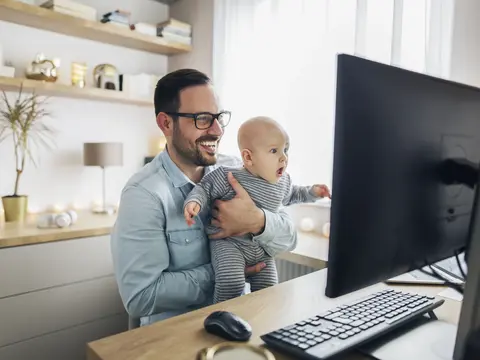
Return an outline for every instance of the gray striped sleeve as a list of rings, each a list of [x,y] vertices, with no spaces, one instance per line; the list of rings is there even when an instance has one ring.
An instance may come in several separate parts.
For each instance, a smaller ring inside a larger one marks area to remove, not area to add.
[[[211,206],[212,202],[227,193],[229,186],[226,170],[222,167],[220,167],[205,175],[202,179],[191,191],[186,198],[184,202],[184,208],[188,202],[195,201],[200,205],[201,209],[205,206]]]
[[[283,205],[286,206],[301,203],[315,202],[320,198],[315,195],[313,191],[313,186],[305,186],[295,185],[291,183],[290,177],[287,173],[289,184],[289,191],[287,195],[283,200]]]

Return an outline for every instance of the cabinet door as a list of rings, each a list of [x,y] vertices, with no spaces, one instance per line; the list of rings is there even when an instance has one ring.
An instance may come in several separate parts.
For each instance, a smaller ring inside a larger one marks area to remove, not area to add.
[[[106,235],[54,242],[0,249],[0,275],[0,298],[39,290],[114,274],[110,250],[110,236]]]

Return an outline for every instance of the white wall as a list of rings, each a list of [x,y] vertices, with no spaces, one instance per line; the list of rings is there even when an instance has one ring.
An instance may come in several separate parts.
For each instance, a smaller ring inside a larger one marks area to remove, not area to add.
[[[49,123],[59,132],[56,138],[56,148],[51,152],[42,151],[38,169],[29,163],[20,183],[20,193],[29,195],[30,209],[36,210],[55,205],[70,206],[73,202],[82,207],[88,207],[93,202],[101,200],[101,168],[85,168],[82,164],[82,156],[83,142],[104,141],[119,141],[124,143],[124,167],[107,169],[107,200],[117,203],[121,189],[128,177],[143,165],[143,157],[149,155],[150,138],[160,136],[160,131],[155,125],[153,108],[101,102],[60,98],[50,98],[48,110],[54,115]],[[161,75],[167,71],[168,57],[57,34],[0,21],[0,44],[3,48],[4,60],[11,61],[16,68],[16,77],[23,77],[26,66],[32,61],[38,52],[42,52],[49,57],[57,57],[61,59],[60,78],[57,82],[70,83],[70,63],[74,61],[84,61],[88,63],[90,82],[93,69],[98,63],[113,63],[120,72],[131,73],[147,72]],[[140,21],[155,23],[168,19],[168,6],[149,0],[76,0],[97,8],[99,18],[104,13],[119,8],[131,11],[133,22]],[[0,145],[0,195],[10,194],[13,190],[15,172],[11,142],[6,141]]]
[[[170,59],[168,66],[169,71],[173,71],[182,68],[191,67],[203,72],[211,77],[213,72],[213,27],[214,5],[214,0],[179,0],[170,6],[170,16],[179,20],[184,21],[192,25],[192,41],[193,51],[189,53],[179,55]]]
[[[451,78],[456,81],[480,87],[480,23],[478,20],[478,15],[480,12],[480,1],[476,0],[455,0],[455,11],[453,32],[452,41],[451,74]]]

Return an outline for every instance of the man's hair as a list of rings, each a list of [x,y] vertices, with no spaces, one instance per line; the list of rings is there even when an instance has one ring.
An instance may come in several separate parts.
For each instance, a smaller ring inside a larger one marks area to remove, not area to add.
[[[169,73],[160,79],[157,83],[154,96],[155,115],[157,116],[161,112],[178,112],[180,105],[180,93],[182,90],[192,86],[205,85],[212,83],[210,79],[206,74],[194,69],[180,69]]]

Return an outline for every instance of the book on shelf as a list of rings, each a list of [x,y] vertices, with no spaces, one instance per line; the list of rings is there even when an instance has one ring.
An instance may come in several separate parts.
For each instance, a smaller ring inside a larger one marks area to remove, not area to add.
[[[151,24],[139,22],[133,25],[132,24],[132,29],[140,33],[147,35],[154,36],[154,37],[157,36],[156,30],[156,26]]]
[[[187,45],[191,45],[192,43],[192,38],[190,37],[182,36],[177,34],[167,33],[163,33],[162,38],[169,42],[185,44]]]
[[[103,23],[109,23],[126,27],[130,28],[130,12],[129,12],[122,10],[117,10],[110,12],[103,15],[102,19],[100,21]]]
[[[169,30],[167,31],[173,32],[177,32],[181,35],[190,36],[191,34],[192,26],[189,24],[185,22],[180,21],[173,18],[171,18],[163,22],[157,24],[157,29],[163,29],[165,28]]]
[[[161,37],[170,42],[175,42],[184,44],[191,45],[192,39],[192,26],[189,24],[172,18],[168,20],[157,24],[157,36]]]

